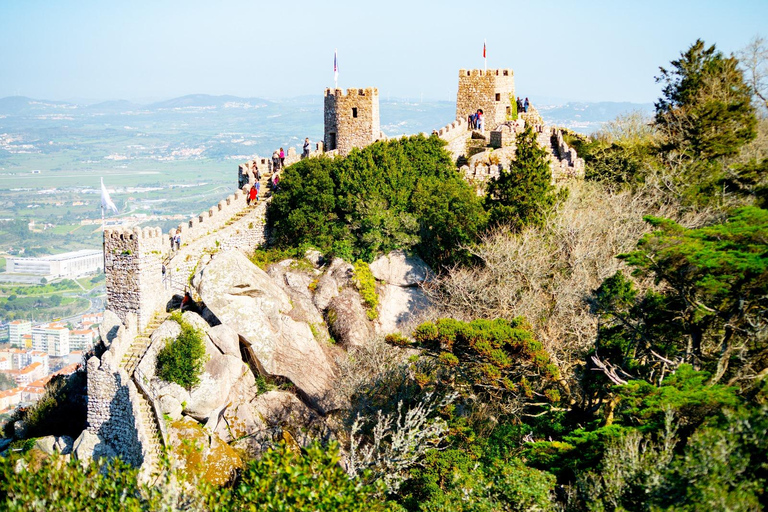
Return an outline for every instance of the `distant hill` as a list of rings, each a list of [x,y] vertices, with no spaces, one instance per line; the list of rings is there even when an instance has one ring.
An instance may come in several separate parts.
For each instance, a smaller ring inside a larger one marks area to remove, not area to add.
[[[45,100],[39,100],[21,96],[9,96],[11,97],[0,98],[0,114],[11,115],[21,115],[40,112],[51,112],[57,110],[75,109],[77,106],[71,103]]]
[[[203,94],[193,94],[154,103],[149,105],[146,108],[155,109],[168,109],[198,107],[215,107],[219,108],[224,107],[228,104],[248,104],[252,106],[266,106],[272,103],[268,101],[260,98],[245,98],[229,95],[224,95],[218,96]]]
[[[106,101],[94,104],[86,105],[85,109],[92,112],[109,113],[117,113],[144,108],[143,106],[126,100],[113,100],[111,101]]]

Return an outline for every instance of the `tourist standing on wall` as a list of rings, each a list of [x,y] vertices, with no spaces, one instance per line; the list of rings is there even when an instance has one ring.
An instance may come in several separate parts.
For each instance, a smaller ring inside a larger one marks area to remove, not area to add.
[[[529,104],[529,100],[526,96],[524,103],[524,112],[526,112],[527,113],[529,108],[530,102]]]
[[[249,192],[247,199],[247,205],[251,205],[249,204],[257,199],[257,191],[256,186],[252,186]]]
[[[281,147],[279,152],[280,166],[281,169],[284,168],[285,164],[285,154],[283,148]]]
[[[272,156],[272,161],[273,165],[272,172],[275,173],[279,171],[280,167],[280,160],[279,155],[277,151],[275,151]]]
[[[478,109],[477,112],[476,119],[477,129],[481,132],[485,131],[484,130],[484,117],[482,109]]]
[[[308,137],[304,140],[303,149],[302,158],[308,158],[310,153],[310,142],[308,138]]]

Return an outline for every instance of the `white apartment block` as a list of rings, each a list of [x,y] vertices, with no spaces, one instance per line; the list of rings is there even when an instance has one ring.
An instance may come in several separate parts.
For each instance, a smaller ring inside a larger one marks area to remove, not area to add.
[[[12,347],[23,348],[23,334],[30,334],[32,330],[32,326],[30,321],[20,320],[16,320],[9,323],[9,341]]]
[[[69,329],[63,326],[56,324],[44,324],[36,326],[32,329],[32,336],[33,350],[47,353],[48,355],[56,357],[69,355],[70,347]]]

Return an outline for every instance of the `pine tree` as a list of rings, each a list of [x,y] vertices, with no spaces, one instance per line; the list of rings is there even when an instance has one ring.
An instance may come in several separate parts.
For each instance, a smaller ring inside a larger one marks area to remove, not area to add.
[[[736,154],[742,146],[756,137],[756,118],[751,99],[751,89],[745,82],[736,57],[726,57],[713,46],[706,48],[703,40],[697,40],[679,59],[671,62],[672,69],[660,68],[661,74],[655,80],[664,84],[663,95],[656,104],[656,124],[666,139],[662,150],[685,160],[699,159],[709,161]]]
[[[515,230],[527,225],[541,225],[559,197],[551,181],[551,173],[546,151],[538,145],[535,134],[529,126],[516,137],[516,159],[510,162],[509,171],[502,169],[498,177],[488,183],[485,205],[488,210],[490,225],[508,224]]]

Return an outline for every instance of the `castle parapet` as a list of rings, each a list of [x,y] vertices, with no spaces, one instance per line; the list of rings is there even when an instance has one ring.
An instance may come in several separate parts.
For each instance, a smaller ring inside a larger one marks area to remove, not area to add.
[[[511,77],[514,76],[512,69],[504,68],[498,69],[492,69],[488,70],[474,69],[469,70],[465,69],[459,69],[459,77],[468,77],[491,76],[507,76]]]
[[[325,97],[333,96],[334,97],[366,97],[378,96],[378,89],[374,87],[369,87],[367,88],[348,88],[346,91],[340,88],[326,88],[324,94]]]

